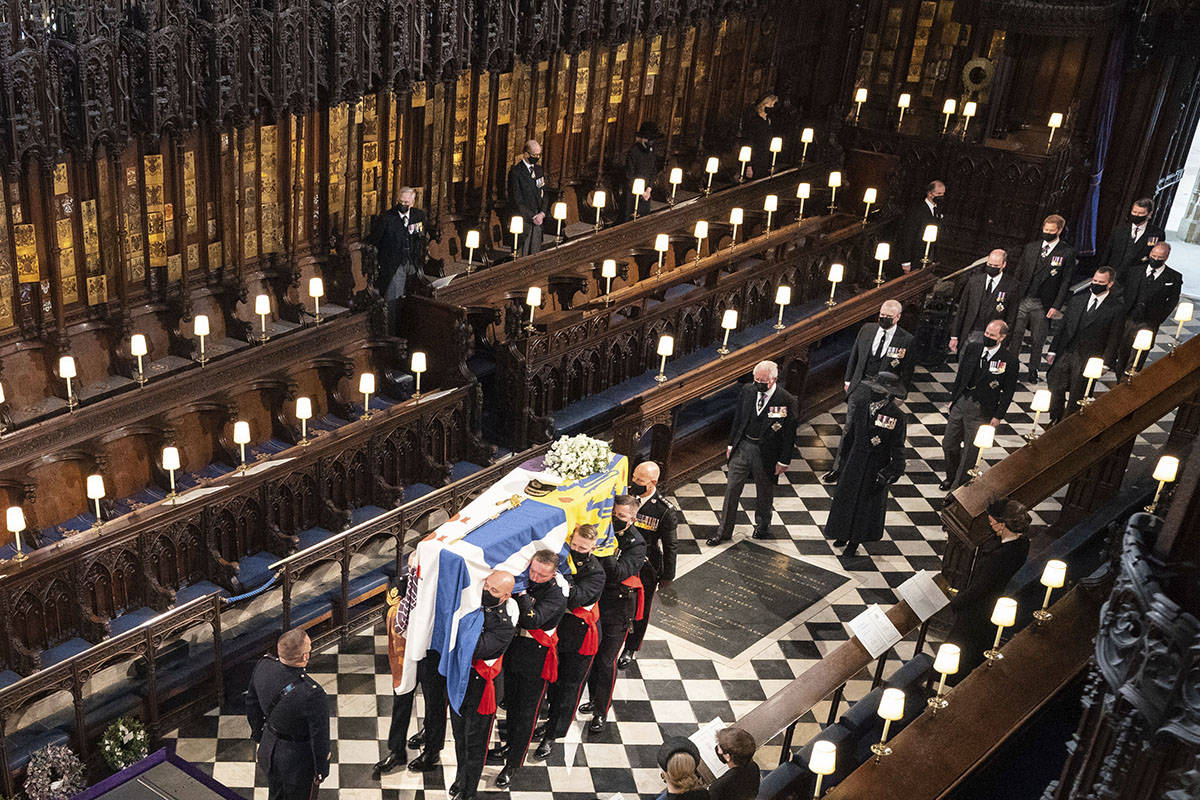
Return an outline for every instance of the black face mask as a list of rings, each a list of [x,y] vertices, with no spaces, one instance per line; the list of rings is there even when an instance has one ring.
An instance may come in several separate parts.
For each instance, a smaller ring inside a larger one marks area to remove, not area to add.
[[[631,493],[637,496],[644,495],[648,487],[648,485],[633,481],[630,484]]]
[[[537,155],[527,155],[526,160],[531,164],[537,164],[541,157]]]
[[[1151,269],[1158,269],[1166,264],[1166,259],[1159,259],[1151,258],[1147,261]]]
[[[1099,295],[1103,293],[1109,289],[1108,285],[1104,284],[1100,284],[1092,283],[1090,287],[1091,291],[1094,295]]]
[[[990,278],[998,277],[1001,273],[1001,268],[992,266],[985,266],[985,274]]]
[[[1048,244],[1058,238],[1058,234],[1053,234],[1043,233],[1042,238],[1044,243]]]
[[[878,318],[879,327],[885,330],[889,329],[895,325],[895,319],[881,315]]]
[[[1144,223],[1148,220],[1148,215],[1141,215],[1131,214],[1129,218],[1133,225],[1140,225]]]
[[[934,205],[940,207],[944,202],[944,196],[934,196],[931,201]]]
[[[496,607],[499,603],[499,599],[486,590],[484,590],[482,594],[482,607]]]
[[[398,206],[400,213],[404,214],[408,213],[411,207],[407,204],[402,203]]]
[[[754,385],[757,391],[761,393],[766,393],[769,389],[769,385],[767,382],[759,381],[754,381]]]
[[[985,336],[984,339],[984,348],[987,349],[998,346],[1000,344],[1000,340]]]
[[[575,566],[577,570],[581,569],[586,566],[591,562],[592,557],[592,553],[582,554],[575,551],[571,551],[570,556],[572,562]]]

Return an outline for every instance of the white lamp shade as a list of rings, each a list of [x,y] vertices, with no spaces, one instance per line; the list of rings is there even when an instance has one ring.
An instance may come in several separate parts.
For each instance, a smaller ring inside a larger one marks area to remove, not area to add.
[[[872,204],[877,202],[877,188],[867,188],[864,192],[863,202],[865,203]]]
[[[682,183],[683,177],[683,172],[681,168],[677,167],[676,168],[672,168],[669,174],[669,183],[676,185]]]
[[[513,216],[510,221],[509,231],[511,234],[518,235],[522,234],[524,230],[524,221],[522,216]]]
[[[1193,317],[1194,304],[1190,301],[1181,301],[1178,305],[1175,313],[1173,317],[1173,321],[1180,322],[1189,322]]]
[[[250,432],[249,423],[245,421],[236,421],[234,425],[233,439],[236,444],[248,444],[250,441]]]
[[[645,181],[643,178],[635,178],[632,182],[631,191],[635,194],[640,194],[644,193],[646,188]]]
[[[169,471],[177,470],[181,468],[180,454],[178,448],[173,446],[168,446],[163,448],[162,453],[162,468]]]
[[[194,334],[197,336],[206,336],[210,334],[209,319],[207,315],[200,314],[195,316],[193,326]]]
[[[541,305],[542,297],[541,287],[533,286],[527,290],[526,305],[532,307],[536,307]]]
[[[964,104],[962,113],[964,117],[970,118],[976,115],[977,109],[977,105],[975,101],[969,101]]]
[[[938,234],[938,226],[936,225],[930,224],[925,226],[922,238],[923,242],[930,243],[936,242]]]
[[[1165,455],[1159,458],[1153,473],[1153,479],[1157,481],[1166,482],[1174,481],[1177,475],[1179,464],[1179,459],[1173,456]]]
[[[898,107],[904,109],[910,108],[911,102],[911,95],[908,93],[903,93],[899,95],[898,102]]]
[[[421,351],[412,352],[411,363],[411,371],[415,374],[424,373],[427,369],[427,362],[426,353]]]
[[[375,374],[370,372],[365,372],[360,375],[359,388],[359,392],[365,394],[370,394],[375,392]]]
[[[828,276],[829,281],[836,283],[842,281],[844,276],[844,265],[838,263],[834,263],[830,265]]]
[[[102,475],[98,474],[92,474],[87,477],[86,482],[86,489],[87,497],[93,500],[105,498],[105,489]]]
[[[1103,359],[1099,357],[1091,357],[1086,363],[1083,372],[1083,377],[1095,380],[1100,378],[1103,373]]]
[[[989,424],[982,424],[977,430],[973,442],[975,447],[981,449],[991,448],[994,442],[995,431],[995,427]]]
[[[743,224],[744,218],[744,213],[743,209],[739,207],[735,207],[730,210],[730,216],[729,220],[731,224],[738,225]]]
[[[889,259],[891,254],[890,251],[890,243],[886,242],[878,242],[875,251],[875,260],[880,261],[885,261]]]
[[[1060,588],[1064,585],[1067,565],[1064,561],[1054,559],[1046,561],[1040,581],[1042,585],[1051,588]]]
[[[670,335],[661,335],[656,349],[659,356],[671,356],[673,353],[674,338]]]
[[[309,296],[312,298],[319,298],[324,296],[324,288],[322,278],[314,277],[309,279]]]
[[[14,533],[23,531],[26,527],[26,523],[22,508],[19,506],[9,506],[6,511],[6,526],[9,531]]]
[[[130,350],[132,356],[144,356],[148,353],[146,337],[142,334],[132,334]]]
[[[296,399],[295,412],[295,416],[299,419],[306,420],[312,418],[312,406],[310,397],[303,396]]]
[[[596,190],[593,194],[593,200],[592,204],[594,208],[601,208],[605,206],[607,198],[605,190]]]
[[[716,157],[708,157],[705,168],[706,173],[715,174],[719,168],[719,159]]]
[[[773,212],[777,211],[778,207],[778,197],[774,194],[768,194],[764,199],[764,211]]]
[[[604,259],[602,265],[601,276],[605,278],[612,278],[616,277],[617,271],[616,261],[613,259]]]
[[[831,188],[839,188],[842,184],[842,173],[839,171],[833,171],[829,173],[828,186]]]
[[[799,199],[808,199],[811,194],[811,185],[806,182],[797,185],[796,197]]]
[[[831,741],[819,740],[814,742],[810,753],[809,768],[813,773],[820,775],[829,775],[834,773],[836,769],[836,747]]]
[[[803,128],[801,136],[801,142],[806,144],[814,142],[814,128]]]
[[[860,88],[856,90],[854,100],[857,103],[862,103],[866,102],[868,96],[868,92],[866,88]]]
[[[565,202],[558,201],[554,203],[552,207],[552,217],[556,220],[565,220],[567,216],[567,207]]]
[[[782,137],[772,137],[769,146],[769,151],[773,153],[779,153],[782,149]]]
[[[726,309],[723,313],[721,325],[722,329],[731,330],[737,328],[738,316],[738,311],[734,309]]]
[[[707,238],[708,234],[708,222],[704,220],[698,220],[695,225],[694,232],[694,236],[699,239]]]
[[[64,356],[59,359],[59,373],[62,378],[73,378],[77,376],[76,363],[72,356]]]
[[[260,294],[256,296],[255,301],[254,313],[257,315],[267,315],[271,313],[270,297],[265,294]]]
[[[881,697],[878,710],[879,716],[886,720],[895,721],[899,720],[903,717],[905,700],[904,692],[900,689],[896,688],[885,688]]]
[[[955,99],[953,98],[945,100],[942,111],[943,114],[953,114],[957,109],[957,103]]]
[[[1048,126],[1054,129],[1061,127],[1063,120],[1063,114],[1059,112],[1055,112],[1050,115]]]
[[[940,674],[949,675],[957,673],[960,665],[960,658],[961,652],[959,646],[951,643],[943,643],[939,648],[936,654],[934,665],[934,670]]]
[[[1133,350],[1144,351],[1148,350],[1152,347],[1153,332],[1148,329],[1141,329],[1136,333],[1133,345]]]
[[[1017,607],[1017,603],[1015,599],[1007,597],[1002,597],[997,599],[991,617],[991,624],[1002,627],[1010,627],[1015,623],[1015,619]]]
[[[478,249],[480,242],[480,234],[478,230],[469,230],[466,234],[464,242],[465,246],[469,249]]]
[[[785,305],[790,304],[792,294],[790,286],[782,285],[777,288],[775,303],[779,305]]]
[[[659,252],[666,252],[669,248],[669,234],[661,233],[656,235],[654,249]]]
[[[1036,412],[1045,412],[1049,410],[1051,398],[1051,392],[1047,389],[1037,389],[1031,403],[1031,409]]]
[[[742,146],[739,151],[738,160],[741,162],[747,162],[751,160],[751,146]]]

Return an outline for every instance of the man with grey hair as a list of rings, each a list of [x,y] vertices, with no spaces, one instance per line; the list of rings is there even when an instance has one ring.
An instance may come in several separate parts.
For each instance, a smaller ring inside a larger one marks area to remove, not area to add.
[[[425,211],[415,207],[416,193],[413,188],[405,186],[398,193],[398,204],[376,219],[367,241],[378,250],[378,290],[388,303],[389,311],[395,313],[397,303],[411,287],[412,281],[421,278],[425,261],[427,236]]]
[[[525,146],[522,159],[510,168],[507,179],[508,200],[512,215],[522,217],[524,221],[524,233],[520,238],[520,250],[514,256],[533,254],[540,251],[542,240],[542,224],[546,215],[545,175],[543,166],[539,163],[541,158],[541,146],[535,139],[530,139]]]
[[[747,479],[753,475],[756,489],[756,500],[754,538],[769,538],[774,490],[777,478],[787,470],[794,453],[798,408],[796,398],[778,385],[778,367],[773,361],[761,361],[753,370],[753,382],[744,389],[738,401],[729,444],[727,448],[728,481],[718,530],[705,542],[712,546],[731,539],[742,491]]]
[[[864,379],[872,378],[881,371],[893,372],[906,382],[910,377],[915,359],[913,353],[913,335],[898,326],[904,308],[897,300],[886,300],[881,306],[877,321],[862,326],[851,350],[844,378],[844,390],[847,396],[846,421],[841,438],[841,442],[848,441],[851,427],[859,416],[859,410],[870,401],[870,391],[863,383]],[[824,483],[836,483],[844,460],[844,450],[839,444],[832,468],[821,478]]]

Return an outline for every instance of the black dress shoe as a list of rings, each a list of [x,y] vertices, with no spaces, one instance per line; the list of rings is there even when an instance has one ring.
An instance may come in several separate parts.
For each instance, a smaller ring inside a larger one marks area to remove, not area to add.
[[[589,701],[579,705],[577,711],[580,715],[588,715],[592,713],[593,704]]]
[[[731,537],[728,538],[722,537],[718,534],[717,534],[710,537],[706,540],[706,544],[710,546],[716,546],[720,544],[724,541],[729,541]]]
[[[618,669],[625,670],[632,664],[636,657],[636,651],[631,652],[626,650],[619,658],[617,662]]]
[[[419,750],[424,746],[425,731],[423,727],[407,740],[407,748]]]
[[[532,735],[534,739],[541,739],[545,737],[548,726],[548,723],[541,723],[535,727]]]
[[[949,491],[951,487],[952,483],[951,479],[947,478],[939,483],[938,486],[939,490],[945,491]]]
[[[528,757],[530,761],[537,762],[545,761],[552,752],[553,740],[549,739],[543,739],[532,753]]]
[[[506,744],[501,744],[488,750],[486,757],[486,763],[492,764],[503,763],[507,756],[508,748]]]
[[[755,529],[752,534],[752,538],[759,540],[767,539],[771,538],[769,533],[769,529]]]
[[[448,791],[449,800],[460,800],[462,792],[461,786],[457,783],[452,783]]]
[[[846,557],[853,557],[858,555],[858,547],[857,543],[849,546],[844,550],[843,555]]]
[[[842,539],[835,539],[833,543],[833,547],[845,547],[849,540]]]
[[[511,783],[511,770],[506,765],[498,774],[495,780],[495,786],[500,789],[508,789]]]
[[[404,765],[405,759],[405,754],[390,751],[386,757],[374,765],[373,774],[384,774],[392,771]]]
[[[1037,383],[1039,379],[1039,375],[1038,371],[1034,369],[1030,369],[1027,374],[1027,381],[1030,383]]]
[[[418,772],[426,772],[431,771],[437,767],[439,763],[439,755],[428,751],[423,751],[408,764],[408,770]]]
[[[821,476],[821,481],[826,484],[836,483],[840,476],[840,469],[833,469]]]
[[[606,719],[604,714],[598,714],[593,717],[588,726],[588,731],[595,734],[602,733],[606,726]]]

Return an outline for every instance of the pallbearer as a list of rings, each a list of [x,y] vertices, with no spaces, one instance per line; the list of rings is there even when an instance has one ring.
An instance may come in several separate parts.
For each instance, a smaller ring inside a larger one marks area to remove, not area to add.
[[[618,667],[625,670],[635,658],[644,638],[653,607],[652,602],[657,589],[669,586],[675,575],[677,546],[676,531],[679,509],[657,490],[661,470],[655,462],[647,461],[638,465],[633,474],[630,491],[641,503],[634,523],[646,543],[647,559],[640,573],[645,595],[644,612],[641,619],[635,621],[625,644],[625,650],[618,662]]]

